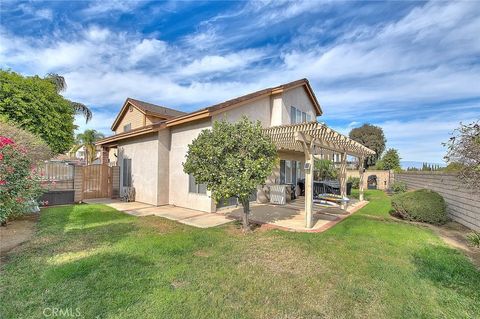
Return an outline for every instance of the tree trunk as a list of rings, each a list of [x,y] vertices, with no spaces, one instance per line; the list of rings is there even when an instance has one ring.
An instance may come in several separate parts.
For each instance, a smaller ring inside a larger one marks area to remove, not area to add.
[[[242,200],[241,201],[243,208],[243,229],[244,231],[248,231],[250,230],[249,223],[249,212],[250,214],[249,198]]]

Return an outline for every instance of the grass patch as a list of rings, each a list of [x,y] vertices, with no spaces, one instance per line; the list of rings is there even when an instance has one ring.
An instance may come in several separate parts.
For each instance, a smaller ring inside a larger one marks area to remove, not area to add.
[[[326,232],[318,234],[293,233],[276,230],[257,231],[245,236],[238,232],[233,224],[211,229],[198,229],[157,217],[136,218],[102,205],[81,205],[50,208],[42,211],[37,233],[33,240],[10,254],[8,262],[1,268],[0,287],[0,318],[40,318],[44,307],[79,310],[83,318],[256,318],[349,318],[353,317],[398,318],[416,317],[471,318],[480,317],[480,273],[459,251],[449,248],[430,229],[395,221],[389,217],[390,200],[382,191],[367,191],[367,198],[371,201],[367,206]]]

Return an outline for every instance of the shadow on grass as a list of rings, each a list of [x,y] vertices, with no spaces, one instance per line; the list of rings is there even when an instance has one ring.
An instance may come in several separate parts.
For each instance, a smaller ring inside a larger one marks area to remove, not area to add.
[[[480,272],[462,254],[455,250],[447,247],[429,245],[413,255],[413,261],[417,268],[417,272],[420,277],[425,278],[442,287],[452,289],[462,295],[476,300],[480,300]]]

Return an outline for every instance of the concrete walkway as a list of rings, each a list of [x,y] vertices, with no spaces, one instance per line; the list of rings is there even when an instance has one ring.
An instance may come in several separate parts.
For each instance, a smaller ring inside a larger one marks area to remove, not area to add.
[[[125,202],[118,200],[106,198],[108,199],[97,199],[85,200],[86,203],[93,204],[103,204],[111,207],[131,215],[140,217],[145,216],[156,216],[165,218],[198,228],[207,228],[222,225],[233,221],[234,219],[223,214],[209,213],[170,205],[158,206],[137,202]]]

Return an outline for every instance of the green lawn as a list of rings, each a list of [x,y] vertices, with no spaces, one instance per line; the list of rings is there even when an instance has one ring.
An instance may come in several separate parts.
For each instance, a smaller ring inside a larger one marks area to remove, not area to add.
[[[258,230],[245,236],[232,224],[212,229],[198,229],[156,217],[136,218],[100,205],[81,205],[52,208],[42,211],[37,234],[33,240],[10,255],[9,262],[1,268],[0,318],[41,318],[44,307],[78,310],[84,318],[203,318],[443,318],[480,318],[480,272],[459,252],[446,246],[434,233],[427,228],[396,222],[388,217],[389,199],[380,191],[369,191],[371,203],[355,214],[324,233],[316,234]]]

